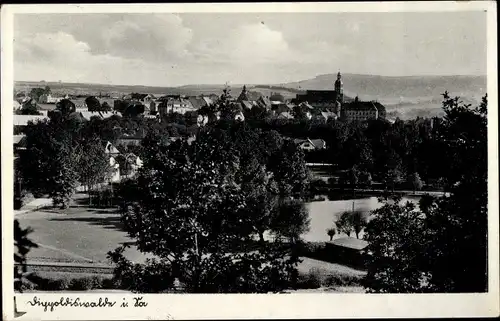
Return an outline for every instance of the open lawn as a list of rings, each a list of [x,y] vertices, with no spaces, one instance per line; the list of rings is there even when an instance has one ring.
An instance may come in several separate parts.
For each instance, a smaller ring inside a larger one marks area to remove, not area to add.
[[[123,230],[118,213],[113,209],[104,210],[81,207],[73,207],[66,210],[42,210],[21,214],[16,216],[23,228],[30,227],[35,231],[28,236],[40,246],[28,252],[28,261],[52,261],[86,263],[109,263],[106,257],[108,252],[125,243],[131,243],[132,241]],[[136,262],[142,262],[147,258],[132,246],[125,253],[127,258]]]

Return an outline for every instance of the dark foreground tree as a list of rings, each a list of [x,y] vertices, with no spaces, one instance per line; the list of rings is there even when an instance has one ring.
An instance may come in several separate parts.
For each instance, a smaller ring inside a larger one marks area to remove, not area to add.
[[[257,215],[247,209],[258,199],[265,208],[268,201],[260,198],[263,194],[259,192],[254,194],[244,191],[242,186],[249,182],[239,170],[252,168],[251,164],[244,165],[231,141],[222,130],[214,133],[202,133],[192,145],[180,141],[167,145],[159,135],[147,136],[144,143],[144,165],[138,178],[135,192],[128,191],[128,203],[124,205],[123,219],[129,235],[134,238],[140,251],[153,254],[156,259],[143,265],[134,265],[125,259],[121,248],[109,254],[110,259],[116,263],[115,278],[132,291],[145,292],[162,292],[172,290],[177,279],[187,292],[198,293],[264,292],[277,292],[292,286],[298,260],[292,253],[289,242],[258,241],[259,224],[257,219],[267,211]],[[251,183],[266,189],[268,175],[264,175]],[[263,169],[257,165],[255,174]]]
[[[487,207],[488,203],[487,184],[487,100],[485,96],[479,108],[474,109],[460,102],[459,98],[451,98],[445,92],[443,106],[446,115],[440,139],[444,142],[444,153],[448,164],[445,175],[450,195],[436,200],[428,197],[422,198],[419,212],[410,204],[387,204],[374,212],[374,217],[367,226],[365,239],[369,242],[368,250],[371,254],[368,264],[368,271],[366,287],[373,292],[407,292],[487,292],[488,277],[487,270]]]
[[[20,225],[18,220],[14,220],[14,243],[15,247],[14,260],[15,265],[14,270],[14,289],[21,292],[23,291],[23,287],[27,273],[26,256],[32,248],[36,248],[39,246],[28,238],[28,234],[32,232],[32,229],[29,228],[23,229]]]
[[[90,96],[85,99],[85,104],[87,105],[88,111],[99,111],[101,110],[101,106],[100,102],[97,98],[93,96]]]

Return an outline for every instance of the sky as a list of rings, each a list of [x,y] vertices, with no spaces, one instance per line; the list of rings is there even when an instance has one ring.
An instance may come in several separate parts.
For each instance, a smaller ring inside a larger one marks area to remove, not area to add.
[[[277,84],[313,78],[318,75],[337,72],[391,76],[430,75],[486,75],[486,12],[475,12],[365,13],[220,13],[96,14],[16,14],[14,18],[14,80],[19,81],[54,81],[128,85],[173,86],[193,84]]]

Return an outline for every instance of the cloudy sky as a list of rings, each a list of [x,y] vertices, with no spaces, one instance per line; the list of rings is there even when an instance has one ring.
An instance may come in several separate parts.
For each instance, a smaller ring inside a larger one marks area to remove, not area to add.
[[[486,73],[486,14],[482,12],[452,12],[446,13],[266,13],[104,14],[16,14],[14,20],[14,80],[49,81],[174,86],[187,84],[260,83],[281,83],[312,78],[320,74],[337,72],[384,75],[481,75]]]

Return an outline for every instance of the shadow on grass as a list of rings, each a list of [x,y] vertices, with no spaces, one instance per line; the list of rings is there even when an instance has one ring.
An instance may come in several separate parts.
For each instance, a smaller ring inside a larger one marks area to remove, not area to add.
[[[83,222],[91,224],[89,225],[94,225],[101,226],[107,229],[111,229],[125,232],[124,226],[119,216],[110,216],[104,217],[79,217],[57,218],[53,218],[48,221],[62,221]]]

